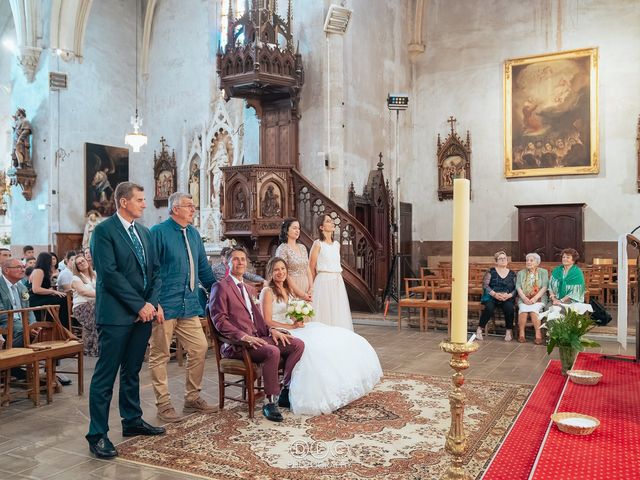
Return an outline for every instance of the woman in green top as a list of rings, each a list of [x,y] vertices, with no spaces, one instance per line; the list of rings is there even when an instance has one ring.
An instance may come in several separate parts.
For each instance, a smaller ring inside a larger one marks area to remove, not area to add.
[[[575,249],[568,248],[561,251],[562,259],[562,264],[553,270],[549,282],[549,287],[550,299],[553,305],[557,305],[571,303],[584,303],[584,299],[586,287],[583,273],[576,263],[580,257],[578,253]]]

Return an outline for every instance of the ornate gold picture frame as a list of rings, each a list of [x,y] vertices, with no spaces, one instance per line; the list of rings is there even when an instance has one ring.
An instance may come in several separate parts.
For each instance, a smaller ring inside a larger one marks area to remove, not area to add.
[[[594,174],[599,173],[598,98],[598,48],[591,48],[536,56],[505,60],[504,82],[505,136],[505,178],[563,175]]]

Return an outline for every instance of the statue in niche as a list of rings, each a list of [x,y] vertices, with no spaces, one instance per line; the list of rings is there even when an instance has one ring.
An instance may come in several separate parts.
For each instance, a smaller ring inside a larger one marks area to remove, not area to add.
[[[191,170],[188,184],[189,186],[189,193],[192,197],[193,202],[196,209],[200,209],[200,194],[199,190],[200,186],[200,174],[197,163],[194,162],[191,167]]]
[[[220,141],[217,146],[216,151],[210,164],[210,195],[211,193],[210,201],[213,206],[216,202],[215,199],[220,195],[220,187],[222,179],[222,172],[219,167],[227,166],[229,162],[228,157],[227,149],[224,142]]]
[[[96,210],[92,210],[88,212],[86,223],[84,229],[82,243],[83,250],[90,246],[90,242],[93,232],[95,228],[104,218]]]
[[[281,214],[281,210],[280,203],[278,197],[275,192],[273,185],[269,185],[266,191],[261,207],[263,217],[279,217]]]
[[[14,121],[12,137],[13,144],[12,157],[12,164],[17,169],[32,168],[32,164],[30,154],[30,146],[32,131],[31,123],[26,118],[26,111],[22,108],[18,108],[16,112],[13,116]]]
[[[213,235],[213,242],[216,243],[220,242],[221,238],[222,224],[221,226],[222,219],[222,215],[219,209],[213,212],[213,223],[212,227]]]
[[[234,196],[233,207],[233,212],[232,216],[236,219],[242,219],[247,218],[246,203],[246,195],[242,187],[238,187],[235,192]]]

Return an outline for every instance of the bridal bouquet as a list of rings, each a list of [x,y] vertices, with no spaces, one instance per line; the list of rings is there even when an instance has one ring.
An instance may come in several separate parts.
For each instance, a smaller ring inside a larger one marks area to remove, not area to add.
[[[313,316],[315,312],[311,304],[303,300],[292,300],[288,302],[287,311],[287,317],[291,319],[294,323],[297,322],[303,322],[307,319]]]

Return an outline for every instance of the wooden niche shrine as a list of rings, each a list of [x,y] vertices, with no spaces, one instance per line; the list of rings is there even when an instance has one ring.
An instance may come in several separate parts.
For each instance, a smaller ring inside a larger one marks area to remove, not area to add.
[[[453,180],[457,178],[465,178],[471,180],[470,160],[471,156],[471,144],[469,131],[467,131],[466,142],[460,139],[456,132],[455,127],[456,119],[451,115],[447,121],[450,125],[451,131],[443,143],[439,133],[437,139],[437,157],[438,179],[438,200],[453,199]]]
[[[175,149],[170,156],[168,150],[165,138],[161,137],[160,142],[162,147],[159,157],[154,150],[154,181],[155,187],[154,204],[156,208],[168,205],[169,196],[176,191],[177,181],[177,171]]]

